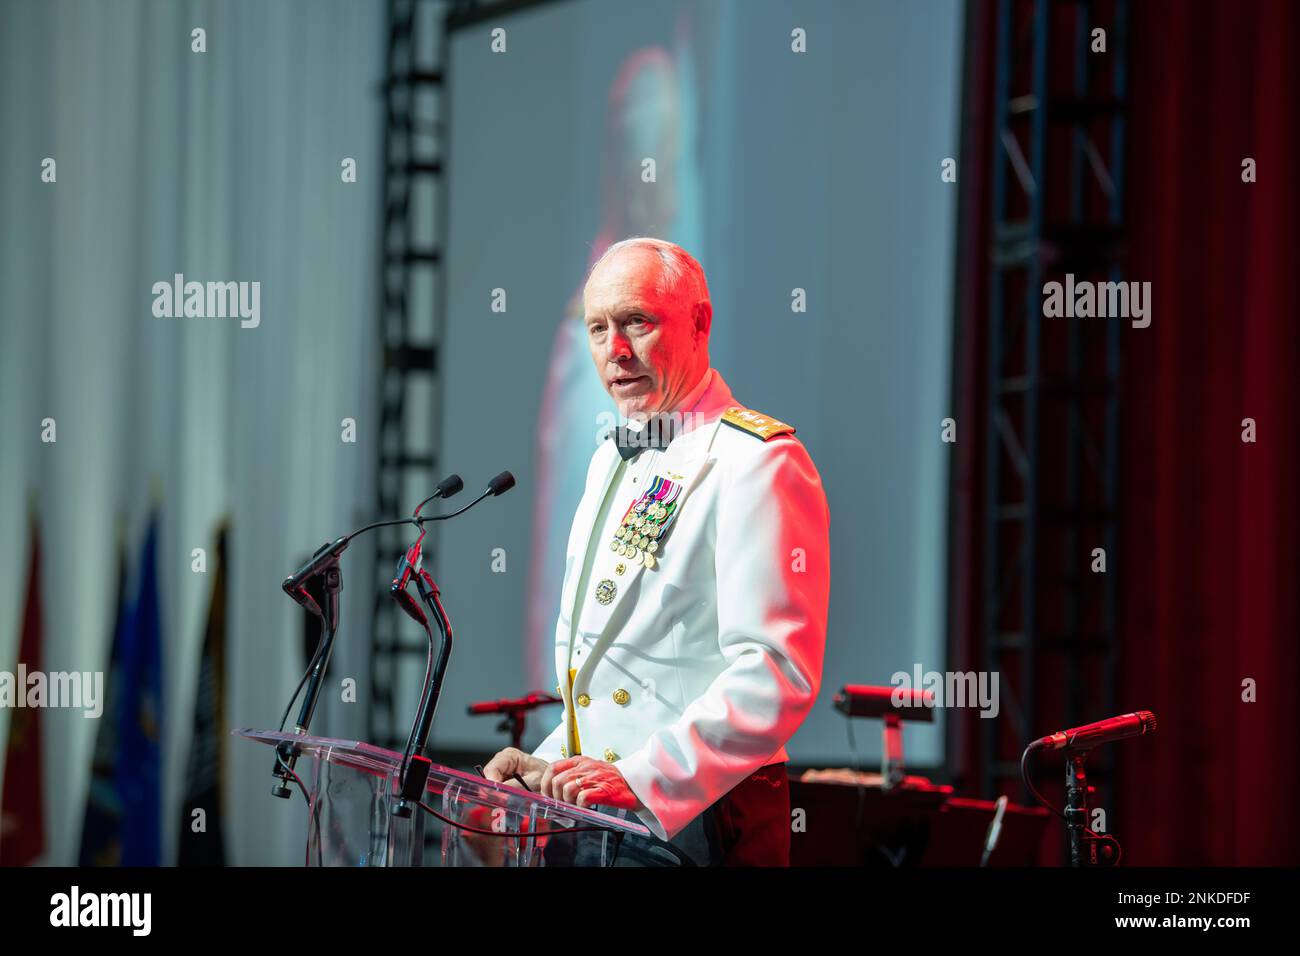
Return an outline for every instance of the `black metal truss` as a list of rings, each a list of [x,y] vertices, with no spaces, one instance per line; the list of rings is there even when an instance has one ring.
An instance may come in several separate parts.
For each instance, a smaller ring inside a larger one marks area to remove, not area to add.
[[[1115,713],[1116,669],[1120,320],[1044,317],[1044,285],[1072,273],[1079,279],[1120,281],[1124,241],[1124,160],[1127,80],[1127,1],[1101,3],[1001,0],[998,12],[988,353],[983,605],[984,667],[999,674],[1003,719],[985,721],[981,738],[984,794],[1016,791],[1027,802],[1029,795],[1019,785],[1019,753],[1032,738]],[[1102,753],[1091,771],[1098,783],[1114,775],[1110,753]],[[1091,571],[1093,548],[1105,548],[1106,574]],[[1091,51],[1093,28],[1105,29],[1107,52]],[[1043,687],[1064,689],[1045,700]]]
[[[407,513],[437,482],[439,354],[438,342],[445,291],[443,278],[445,186],[445,35],[441,28],[446,4],[421,0],[388,0],[386,72],[381,91],[384,100],[382,218],[380,269],[380,327],[378,514],[391,517]],[[379,746],[400,749],[405,743],[415,708],[404,709],[398,699],[399,686],[418,694],[428,642],[386,593],[396,560],[410,543],[411,527],[382,528],[375,536],[377,580],[371,630],[367,738]],[[438,51],[437,62],[423,62],[418,48],[431,46]],[[417,229],[420,214],[433,229]],[[432,561],[433,535],[426,549],[426,561]],[[423,201],[426,196],[437,197],[431,207]]]

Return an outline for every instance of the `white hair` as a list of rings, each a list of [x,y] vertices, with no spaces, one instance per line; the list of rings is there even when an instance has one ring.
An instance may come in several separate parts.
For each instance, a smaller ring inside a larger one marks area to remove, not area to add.
[[[652,249],[658,256],[662,266],[657,286],[661,294],[675,293],[687,298],[692,311],[701,303],[711,304],[706,278],[700,263],[683,248],[673,243],[653,237],[630,237],[612,244],[593,265],[588,277],[607,259],[621,251],[634,248]]]

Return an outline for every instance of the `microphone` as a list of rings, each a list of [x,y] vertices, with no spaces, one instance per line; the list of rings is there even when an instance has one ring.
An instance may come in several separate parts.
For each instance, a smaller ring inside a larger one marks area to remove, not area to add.
[[[322,610],[305,590],[305,583],[334,565],[353,539],[376,528],[412,523],[422,526],[422,522],[429,519],[418,516],[422,507],[435,497],[449,498],[463,489],[463,482],[458,475],[452,474],[439,483],[433,495],[421,502],[412,518],[375,522],[321,546],[304,566],[284,579],[281,587],[292,599],[313,614],[320,615]],[[490,489],[494,493],[500,493],[513,485],[514,479],[507,471],[493,479],[494,484],[509,480],[499,491]]]
[[[1030,746],[1034,749],[1065,750],[1072,752],[1082,752],[1110,742],[1154,732],[1157,726],[1155,715],[1150,711],[1143,710],[1111,718],[1062,731],[1039,739]]]
[[[304,566],[283,580],[282,588],[288,596],[310,613],[323,617],[321,608],[306,590],[305,583],[338,565],[338,559],[350,544],[351,540],[376,528],[415,523],[423,519],[408,518],[375,522],[321,546]],[[451,476],[457,483],[455,487],[459,490],[459,477]],[[439,488],[449,484],[452,479],[447,479]]]
[[[488,490],[492,496],[498,496],[503,494],[515,486],[516,481],[513,475],[508,471],[503,471],[490,480]]]
[[[513,475],[508,471],[504,471],[490,479],[486,489],[470,503],[455,511],[447,514],[432,516],[420,516],[409,519],[423,527],[425,522],[447,520],[458,516],[469,510],[487,497],[496,496],[503,494],[515,486],[516,481]]]
[[[413,597],[405,590],[413,575],[422,575],[422,543],[426,530],[423,524],[427,521],[440,521],[463,514],[486,497],[503,494],[515,485],[514,476],[507,470],[491,479],[486,490],[466,506],[449,514],[425,517],[419,514],[425,504],[437,497],[449,498],[463,489],[463,482],[459,475],[450,475],[438,484],[436,491],[417,506],[411,520],[420,527],[420,535],[399,561],[390,589],[392,595],[408,616],[424,627],[427,623],[427,617]]]
[[[467,706],[467,715],[474,716],[500,714],[511,714],[515,712],[531,710],[539,707],[563,702],[561,698],[546,693],[534,692],[523,698],[515,699],[505,699],[476,702]]]
[[[419,517],[421,510],[429,501],[439,497],[446,499],[451,497],[463,490],[463,482],[459,475],[453,473],[442,480],[436,487],[435,492],[419,504],[413,512],[413,517]]]
[[[405,590],[413,574],[419,573],[422,562],[422,542],[425,535],[425,529],[421,523],[419,536],[398,562],[390,592],[404,612],[423,627],[427,626],[427,618],[417,601]],[[412,515],[413,519],[419,519],[422,508],[430,501],[439,497],[446,499],[458,493],[463,489],[463,482],[459,475],[453,474],[445,478],[437,486],[434,493],[418,504]]]

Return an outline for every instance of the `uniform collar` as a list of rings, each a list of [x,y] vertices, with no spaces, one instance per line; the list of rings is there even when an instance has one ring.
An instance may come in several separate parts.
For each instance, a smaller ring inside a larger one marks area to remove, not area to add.
[[[735,401],[720,373],[709,367],[701,377],[700,381],[673,411],[654,416],[659,420],[656,434],[675,437],[686,434],[701,426],[717,420]],[[642,429],[642,422],[629,422],[620,416],[620,429],[630,428],[629,434],[634,438]],[[651,419],[649,425],[655,425],[655,419]]]
[[[729,388],[721,375],[716,369],[710,368],[704,377],[701,390],[691,405],[685,406],[691,414],[685,419],[685,430],[689,431],[699,426],[717,420],[729,408],[736,403]]]
[[[685,412],[693,411],[702,399],[711,383],[715,373],[712,368],[706,368],[699,381],[676,408],[669,410]]]

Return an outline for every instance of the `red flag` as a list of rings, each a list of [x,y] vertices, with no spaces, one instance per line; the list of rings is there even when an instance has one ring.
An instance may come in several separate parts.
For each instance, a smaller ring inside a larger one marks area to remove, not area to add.
[[[19,866],[32,864],[43,853],[45,845],[40,709],[26,706],[27,688],[24,681],[13,686],[16,697],[11,714],[5,764],[3,793],[0,797],[0,866]],[[19,675],[40,670],[43,629],[40,576],[41,552],[37,524],[34,518],[31,522],[29,572],[17,666],[14,671],[14,680],[18,681]]]

